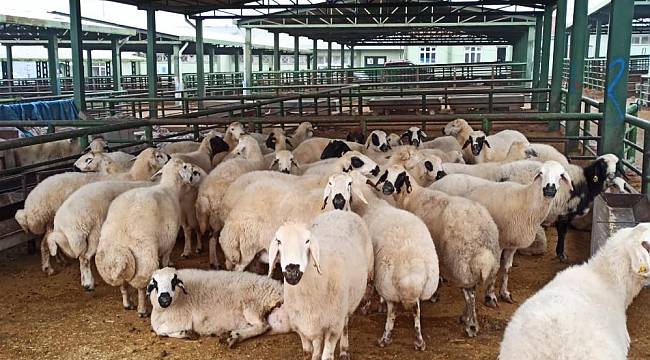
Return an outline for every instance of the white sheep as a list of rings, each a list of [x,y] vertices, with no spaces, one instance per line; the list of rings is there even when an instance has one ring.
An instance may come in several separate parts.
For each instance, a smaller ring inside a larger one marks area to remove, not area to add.
[[[387,142],[389,146],[393,148],[398,146],[402,145],[402,137],[400,137],[400,135],[393,133],[391,133],[387,135]]]
[[[223,139],[229,146],[229,149],[234,149],[238,143],[239,140],[242,135],[246,134],[244,127],[240,122],[233,122],[228,125]]]
[[[94,291],[94,280],[90,266],[90,262],[95,254],[99,240],[100,230],[111,202],[119,195],[134,188],[152,185],[152,182],[134,181],[100,181],[83,186],[73,193],[65,200],[56,213],[54,220],[53,230],[49,233],[46,239],[50,255],[55,257],[58,249],[71,258],[80,259],[81,286],[87,291]]]
[[[222,200],[225,192],[230,184],[241,175],[254,170],[260,170],[264,165],[264,159],[259,148],[257,141],[248,135],[243,135],[232,152],[240,157],[225,160],[211,171],[199,187],[195,207],[199,230],[201,235],[206,235],[210,229],[212,233],[209,244],[210,262],[213,266],[216,266],[216,239],[223,224],[219,218],[218,213],[222,206]]]
[[[147,294],[153,306],[151,317],[151,326],[158,336],[195,339],[199,336],[215,336],[226,335],[229,348],[240,342],[265,333],[269,331],[274,334],[289,332],[286,321],[272,321],[277,318],[282,319],[286,317],[282,312],[282,284],[267,277],[245,272],[209,271],[194,269],[183,269],[179,270],[169,267],[154,271],[147,288]]]
[[[469,138],[470,133],[474,131],[472,127],[468,124],[466,120],[459,118],[447,123],[443,129],[443,135],[451,136],[455,138],[459,146],[463,147]],[[462,150],[465,161],[469,163],[473,163],[473,157],[470,148],[465,148]]]
[[[264,160],[264,167],[271,169],[277,168],[277,171],[288,174],[294,173],[295,174],[301,171],[299,164],[295,161],[294,157],[291,151],[287,150],[280,150],[273,153],[265,155]]]
[[[428,186],[434,181],[446,175],[443,169],[441,158],[433,154],[438,152],[430,149],[418,150],[411,146],[404,146],[392,155],[387,165],[399,165],[403,166],[417,183],[422,186]]]
[[[227,153],[229,150],[229,145],[221,138],[212,133],[205,137],[196,151],[182,154],[171,154],[173,159],[175,158],[185,162],[194,164],[202,168],[206,173],[212,170],[213,166],[213,158],[220,153]]]
[[[387,141],[387,135],[384,131],[380,130],[373,130],[369,135],[366,140],[365,145],[366,150],[366,154],[374,158],[374,156],[381,156],[385,153],[389,151],[391,147],[389,145]]]
[[[466,303],[465,311],[461,318],[467,334],[471,337],[476,336],[479,330],[475,301],[476,286],[482,283],[486,285],[485,304],[494,308],[498,303],[494,292],[494,284],[499,265],[499,232],[497,226],[487,210],[483,205],[465,198],[447,195],[443,192],[421,187],[410,176],[402,166],[393,165],[388,167],[376,184],[384,183],[381,190],[385,196],[393,195],[399,207],[413,213],[422,219],[431,233],[440,262],[440,271],[443,278],[450,280],[462,289]]]
[[[168,154],[183,153],[188,153],[193,152],[198,150],[201,144],[201,143],[193,141],[189,141],[182,141],[167,143],[163,143],[159,145],[159,149],[164,152]]]
[[[300,335],[303,350],[312,354],[312,360],[333,360],[335,349],[340,340],[339,359],[349,359],[348,321],[350,317],[360,303],[364,295],[368,281],[368,273],[372,272],[374,262],[370,237],[365,224],[359,216],[349,211],[332,210],[319,215],[310,226],[300,223],[287,223],[278,228],[269,246],[269,276],[279,259],[285,281],[282,307],[286,313],[290,327]]]
[[[555,278],[522,304],[515,312],[506,329],[500,349],[499,360],[591,359],[596,360],[627,359],[630,339],[626,325],[626,310],[648,281],[650,274],[650,224],[642,223],[633,228],[622,229],[613,235],[587,263],[571,267],[557,274]]]
[[[506,302],[513,303],[512,296],[508,289],[508,278],[515,252],[519,249],[524,249],[530,246],[535,239],[537,231],[551,209],[553,199],[563,185],[571,192],[571,178],[561,164],[554,161],[547,161],[540,167],[532,181],[526,185],[508,181],[499,183],[463,174],[449,174],[433,184],[430,188],[445,192],[451,195],[462,196],[475,201],[485,206],[489,211],[499,230],[499,243],[502,250],[501,267],[503,271],[500,293],[501,298]]]
[[[170,257],[181,223],[181,211],[179,201],[182,184],[198,185],[202,178],[202,170],[196,165],[185,163],[177,159],[172,159],[159,171],[162,175],[160,182],[154,186],[132,189],[116,197],[110,206],[100,233],[100,238],[95,258],[97,270],[106,283],[112,286],[120,286],[123,306],[127,309],[132,308],[128,293],[127,284],[137,289],[138,295],[137,312],[142,317],[147,316],[145,290],[154,271],[159,268],[159,264],[166,266],[170,265]]]
[[[470,148],[474,163],[494,162],[503,161],[505,160],[511,145],[513,142],[518,141],[528,143],[527,138],[520,132],[513,130],[504,130],[487,137],[483,131],[478,130],[470,133],[468,138],[463,147],[463,149]]]
[[[556,161],[563,165],[568,165],[569,163],[568,159],[554,147],[550,145],[539,143],[530,143],[519,141],[514,141],[511,145],[509,150],[504,160],[507,162],[526,159],[544,162],[550,160]]]
[[[310,122],[301,122],[298,126],[293,133],[289,138],[290,142],[294,148],[300,144],[307,139],[313,137],[314,133],[314,128]]]
[[[89,152],[104,153],[115,163],[122,168],[127,169],[132,165],[132,162],[135,158],[135,156],[121,151],[112,151],[109,146],[107,140],[103,136],[99,136],[94,138],[92,142],[89,145],[84,151],[84,153]]]
[[[437,289],[439,280],[438,258],[434,244],[428,229],[421,219],[407,211],[395,208],[383,199],[379,199],[366,184],[367,179],[357,172],[353,170],[350,176],[340,174],[337,176],[347,176],[348,186],[343,189],[344,196],[351,204],[352,210],[361,216],[368,226],[374,250],[374,285],[378,293],[387,304],[388,308],[384,334],[379,340],[380,346],[384,347],[392,342],[391,335],[396,316],[395,306],[401,303],[406,310],[410,310],[414,317],[414,327],[416,335],[415,349],[424,350],[426,345],[421,333],[420,314],[420,301],[429,300]],[[352,189],[359,189],[363,197],[352,201],[352,197],[359,196]]]
[[[299,164],[304,165],[315,162],[319,160],[328,158],[339,157],[345,152],[352,150],[361,152],[365,152],[365,145],[359,144],[354,142],[318,137],[314,137],[304,141],[293,150],[294,157]],[[333,151],[324,152],[331,143],[335,145],[339,145],[344,148],[338,148]]]
[[[286,150],[293,147],[293,145],[287,136],[282,128],[277,128],[275,127],[268,130],[268,132],[262,133],[250,133],[249,135],[255,139],[258,143],[263,154],[268,154],[277,151],[282,150]]]
[[[169,155],[153,148],[147,148],[140,153],[133,161],[133,163],[127,171],[118,166],[104,153],[88,152],[76,161],[74,166],[77,171],[86,172],[98,172],[110,174],[112,179],[116,180],[135,181],[142,181],[149,180],[151,176],[164,166],[169,159]]]
[[[356,169],[366,174],[370,174],[376,177],[379,173],[380,169],[376,162],[367,156],[357,151],[348,151],[339,158],[335,158],[323,160],[310,164],[303,169],[303,175],[315,175],[328,176],[334,173],[344,171],[348,171]]]

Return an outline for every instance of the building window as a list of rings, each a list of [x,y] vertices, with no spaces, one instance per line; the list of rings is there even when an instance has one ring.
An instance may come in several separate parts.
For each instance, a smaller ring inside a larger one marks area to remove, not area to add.
[[[436,48],[434,47],[420,47],[420,64],[434,64],[436,61]]]
[[[470,47],[465,47],[465,63],[473,63],[480,62],[481,60],[481,47],[477,47],[474,46]]]
[[[101,77],[109,75],[107,73],[105,64],[97,64],[93,63],[92,68],[92,77],[103,76]]]
[[[633,45],[646,45],[650,44],[650,35],[633,34],[632,37],[631,41]]]

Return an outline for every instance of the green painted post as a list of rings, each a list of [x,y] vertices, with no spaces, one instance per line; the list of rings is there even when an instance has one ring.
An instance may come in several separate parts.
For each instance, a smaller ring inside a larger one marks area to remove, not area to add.
[[[252,82],[252,28],[246,28],[245,31],[244,57],[245,70],[244,81],[245,87],[249,87],[253,85]],[[245,95],[247,92],[245,90]]]
[[[318,56],[317,41],[319,41],[315,38],[313,39],[312,52],[312,65],[313,75],[312,82],[313,84],[317,84],[318,80]]]
[[[612,153],[623,159],[623,142],[625,130],[625,112],[627,93],[632,26],[632,22],[634,11],[634,0],[612,0],[611,5],[607,54],[607,75],[605,85],[604,111],[602,125],[602,145],[598,149],[600,154]]]
[[[541,67],[540,72],[539,87],[548,88],[550,57],[551,29],[552,26],[553,6],[546,6],[544,12],[543,36],[542,39]],[[542,111],[548,111],[548,93],[543,93],[538,98],[541,103],[539,109]]]
[[[332,42],[328,42],[327,53],[327,69],[330,70],[331,70],[332,66]]]
[[[355,62],[354,54],[355,50],[354,49],[354,45],[351,45],[350,48],[350,66],[351,68],[355,68]]]
[[[258,55],[258,71],[261,72],[263,71],[263,54],[261,51]]]
[[[596,22],[596,34],[595,45],[594,58],[600,58],[600,52],[602,33],[602,26],[601,21],[599,18]]]
[[[572,36],[571,35],[570,58],[567,103],[566,110],[570,113],[578,113],[582,112],[581,103],[583,92],[584,69],[586,53],[586,48],[584,45],[588,40],[588,28],[587,24],[588,8],[588,0],[574,0]],[[579,122],[566,122],[566,136],[579,136]],[[574,140],[568,142],[567,153],[573,152],[577,150],[578,142]]]
[[[209,59],[209,73],[214,73],[214,59],[215,53],[214,46],[209,46],[208,61]]]
[[[167,53],[166,55],[165,53],[167,60],[167,75],[171,75],[173,74],[172,70],[173,66],[172,54]]]
[[[340,58],[341,56],[340,63],[341,69],[344,69],[345,67],[345,48],[344,44],[341,44],[340,51]]]
[[[280,34],[276,32],[275,34],[274,32],[273,59],[273,70],[276,71],[280,71],[280,61],[279,40],[279,36]]]
[[[294,55],[293,53],[294,61],[294,65],[293,70],[295,71],[299,71],[299,45],[299,36],[294,36]]]
[[[539,14],[536,18],[535,35],[534,42],[533,65],[533,79],[532,88],[540,88],[540,70],[541,52],[541,48],[543,25],[543,16]],[[538,107],[538,103],[539,93],[533,93],[532,98],[533,99],[532,108],[537,109]]]
[[[48,42],[47,48],[48,52],[48,71],[51,91],[54,96],[61,94],[58,71],[59,58],[58,57],[58,43],[57,34],[54,32],[47,34]]]
[[[567,0],[558,0],[555,22],[553,61],[550,100],[550,112],[555,113],[561,113],[561,101],[562,91],[561,93],[562,79],[563,61],[565,54],[565,43],[566,38],[565,34],[566,30],[566,14]],[[560,125],[558,121],[549,122],[549,131],[555,131],[559,130]]]
[[[13,79],[13,58],[12,45],[6,45],[6,54],[7,74],[7,79],[9,80]]]
[[[92,67],[93,63],[92,56],[92,51],[91,49],[87,49],[86,52],[86,67],[87,65],[86,72],[88,78],[89,78],[93,76]]]
[[[76,106],[79,111],[85,111],[86,109],[85,97],[84,74],[83,66],[82,43],[81,13],[80,8],[80,0],[69,0],[70,35],[72,66],[73,85],[74,101]]]
[[[235,49],[235,54],[233,55],[234,59],[234,70],[237,74],[240,70],[239,61],[240,52],[240,49],[238,48]]]
[[[121,61],[119,40],[116,37],[111,40],[111,67],[112,67],[111,71],[113,86],[113,90],[117,91],[121,90]]]
[[[146,9],[147,17],[147,49],[146,53],[148,88],[148,98],[154,98],[157,96],[157,69],[156,40],[156,26],[155,9]],[[150,118],[157,118],[158,114],[157,109],[157,103],[154,101],[149,101],[149,114]]]
[[[195,53],[196,57],[196,62],[197,70],[196,68],[197,78],[196,78],[197,96],[198,98],[202,98],[206,96],[205,87],[205,78],[204,55],[203,28],[203,20],[199,18],[195,22],[196,38],[196,49]],[[202,100],[198,100],[198,109],[204,109],[204,104]]]

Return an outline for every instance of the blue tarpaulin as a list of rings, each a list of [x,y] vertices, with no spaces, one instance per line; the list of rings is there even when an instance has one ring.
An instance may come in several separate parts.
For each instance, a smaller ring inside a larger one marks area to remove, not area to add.
[[[5,120],[74,120],[78,119],[78,111],[72,99],[66,99],[64,100],[38,101],[27,103],[21,103],[6,105],[0,105],[0,121]]]

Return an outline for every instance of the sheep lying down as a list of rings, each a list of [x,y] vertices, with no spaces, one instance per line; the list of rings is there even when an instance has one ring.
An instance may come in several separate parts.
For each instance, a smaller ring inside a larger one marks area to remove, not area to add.
[[[225,342],[231,347],[244,340],[269,332],[273,334],[289,332],[288,322],[281,306],[283,302],[282,284],[278,281],[262,276],[246,272],[212,271],[189,269],[179,270],[167,267],[154,272],[147,289],[147,294],[152,304],[151,323],[153,330],[160,336],[195,339],[200,336],[217,335],[224,335]]]

